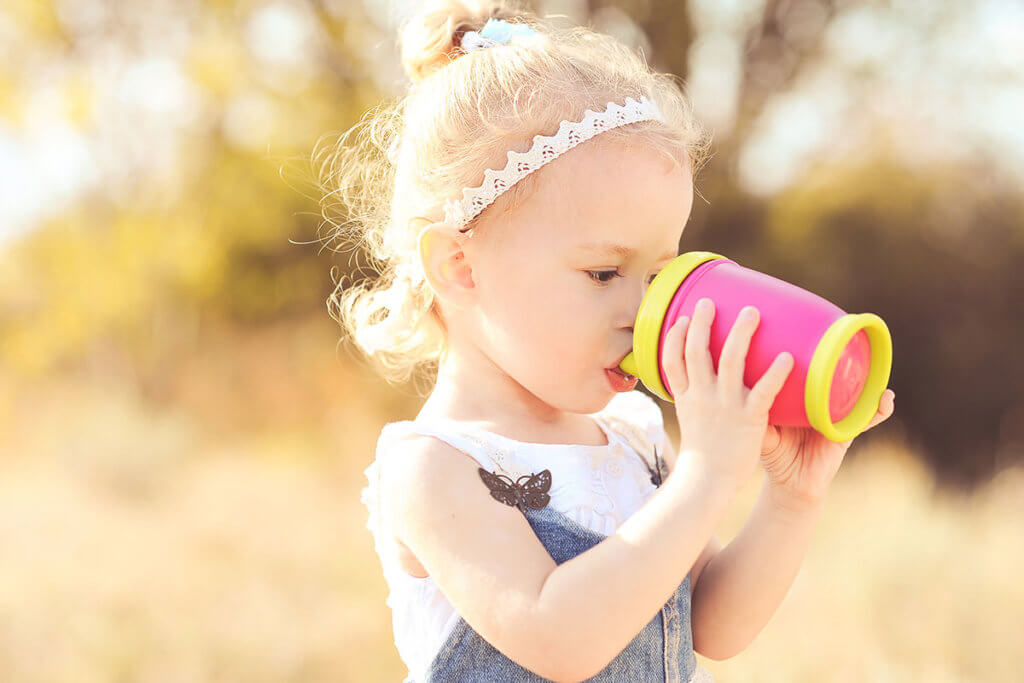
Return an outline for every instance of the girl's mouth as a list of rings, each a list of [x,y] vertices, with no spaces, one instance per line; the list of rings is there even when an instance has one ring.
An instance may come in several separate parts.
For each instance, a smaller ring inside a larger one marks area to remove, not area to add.
[[[616,367],[617,368],[606,368],[605,373],[612,388],[617,392],[633,391],[639,379],[629,374]]]

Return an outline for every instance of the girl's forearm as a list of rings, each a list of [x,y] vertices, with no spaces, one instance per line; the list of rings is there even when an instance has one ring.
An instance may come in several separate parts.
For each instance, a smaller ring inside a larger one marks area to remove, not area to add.
[[[697,467],[674,469],[652,497],[611,535],[592,548],[560,565],[550,574],[541,590],[538,607],[544,623],[556,624],[550,638],[565,674],[563,679],[580,680],[592,676],[606,666],[658,612],[690,570],[735,494],[735,487],[710,479]]]
[[[704,566],[694,590],[691,608],[691,626],[695,650],[712,659],[723,660],[736,655],[747,647],[768,622],[786,596],[803,560],[823,505],[792,505],[782,499],[766,482],[750,517],[740,533]]]

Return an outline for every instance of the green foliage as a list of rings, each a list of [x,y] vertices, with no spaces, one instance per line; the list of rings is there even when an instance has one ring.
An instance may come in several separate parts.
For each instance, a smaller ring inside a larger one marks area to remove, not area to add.
[[[198,331],[213,327],[244,335],[260,327],[323,319],[333,283],[358,269],[324,248],[327,234],[309,156],[318,140],[349,128],[385,95],[381,84],[401,85],[394,72],[397,56],[375,53],[393,45],[393,31],[359,15],[360,3],[282,3],[307,30],[302,54],[269,62],[251,22],[268,4],[205,1],[194,5],[123,7],[185,30],[181,50],[161,53],[176,62],[194,97],[186,126],[162,125],[156,134],[171,137],[178,165],[157,174],[144,168],[129,182],[88,194],[0,251],[0,377],[42,375],[86,365],[97,357],[121,356],[154,397],[171,381],[168,369],[211,338]],[[828,159],[774,198],[750,197],[736,182],[737,160],[761,113],[826,54],[817,49],[830,19],[809,29],[801,24],[800,4],[769,2],[760,25],[746,37],[741,57],[736,128],[715,139],[716,157],[701,171],[693,214],[682,247],[717,251],[822,295],[849,311],[876,311],[889,325],[895,342],[892,386],[902,397],[892,426],[904,424],[934,464],[952,478],[973,481],[1024,455],[1022,365],[1018,360],[1024,293],[1017,267],[1024,254],[1024,208],[1018,191],[977,155],[956,163],[908,165],[887,154],[908,118],[889,131],[871,129],[878,147],[855,159]],[[0,64],[0,119],[17,131],[27,125],[34,87],[56,72],[56,107],[83,134],[95,133],[104,92],[88,62],[97,43],[125,49],[123,66],[137,62],[135,24],[129,20],[82,26],[52,2],[18,1],[0,11],[18,60]],[[695,31],[684,4],[641,8],[619,2],[652,41],[651,64],[685,75]],[[799,49],[771,48],[799,36]]]

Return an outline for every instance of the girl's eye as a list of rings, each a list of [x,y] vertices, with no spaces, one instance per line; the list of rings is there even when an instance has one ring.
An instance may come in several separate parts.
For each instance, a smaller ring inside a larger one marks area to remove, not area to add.
[[[586,271],[588,275],[591,279],[600,284],[606,284],[610,281],[612,276],[618,276],[617,271]],[[610,276],[606,279],[601,279],[603,276]]]
[[[617,270],[613,271],[595,271],[590,270],[585,271],[592,280],[603,286],[608,284],[611,281],[612,277],[622,277]],[[648,278],[648,286],[653,280],[657,274],[657,273]],[[602,276],[610,276],[606,279],[601,279]]]

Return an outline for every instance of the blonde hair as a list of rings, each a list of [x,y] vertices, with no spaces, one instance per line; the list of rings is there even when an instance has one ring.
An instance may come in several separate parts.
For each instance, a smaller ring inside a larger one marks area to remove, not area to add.
[[[556,29],[532,14],[501,1],[463,2],[451,0],[433,3],[400,27],[399,43],[403,65],[412,83],[406,96],[373,108],[332,146],[314,151],[325,209],[343,203],[345,221],[333,225],[332,239],[360,243],[379,265],[378,278],[344,287],[343,277],[327,300],[329,311],[390,384],[398,384],[430,375],[447,351],[446,328],[435,304],[433,289],[424,281],[413,218],[442,221],[444,201],[462,197],[462,188],[481,184],[486,168],[503,168],[508,150],[527,151],[535,134],[553,135],[562,119],[579,120],[587,109],[602,111],[608,102],[645,96],[654,101],[666,121],[640,121],[601,133],[600,139],[637,141],[658,150],[696,174],[708,157],[711,136],[697,123],[688,99],[675,75],[653,72],[641,56],[615,39],[582,27]],[[541,41],[514,39],[511,44],[464,52],[459,43],[467,30],[480,30],[491,17],[525,23],[544,35]],[[483,214],[511,211],[525,200],[541,168],[502,194]],[[476,227],[479,216],[465,227]]]

